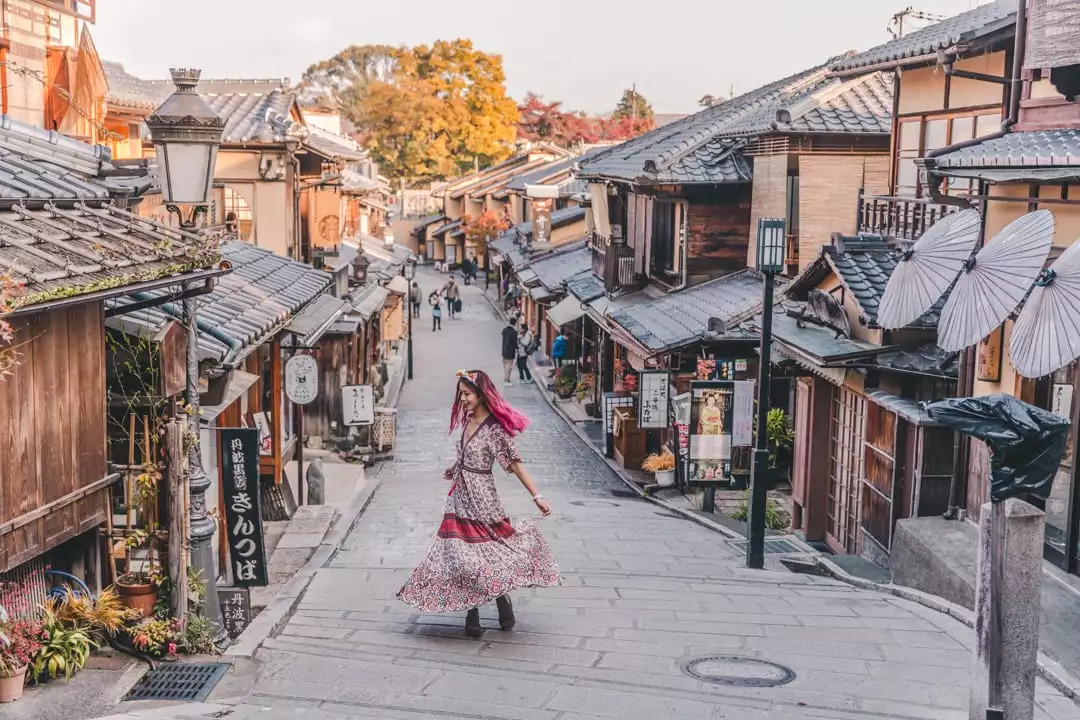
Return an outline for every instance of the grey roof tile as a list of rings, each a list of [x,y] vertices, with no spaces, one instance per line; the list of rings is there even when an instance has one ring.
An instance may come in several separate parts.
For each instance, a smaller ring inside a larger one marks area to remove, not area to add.
[[[167,98],[174,89],[169,84],[159,81],[151,81],[140,78],[128,73],[120,62],[102,61],[108,88],[106,99],[109,104],[148,112],[153,110]]]
[[[927,343],[920,346],[898,347],[876,356],[875,363],[880,368],[896,372],[935,376],[945,378],[958,378],[959,353],[945,351],[935,343]]]
[[[602,280],[595,275],[590,268],[588,271],[580,273],[570,277],[566,281],[567,291],[583,302],[589,302],[605,295],[606,291]]]
[[[367,157],[367,153],[356,141],[351,138],[334,134],[315,126],[308,126],[306,136],[303,141],[304,145],[327,158],[335,159],[339,158],[348,161],[358,161]]]
[[[575,243],[569,247],[560,247],[557,251],[532,262],[528,266],[537,276],[545,288],[552,292],[560,291],[568,278],[591,269],[592,258],[591,253],[582,243]]]
[[[731,329],[728,336],[737,337],[747,334],[738,325],[760,312],[762,296],[762,276],[754,269],[747,269],[689,289],[672,293],[656,299],[642,302],[611,312],[609,318],[628,332],[647,349],[658,352],[684,346],[698,341],[703,333],[708,329],[709,319],[713,317],[723,318]]]
[[[243,242],[228,242],[221,247],[222,258],[233,264],[232,272],[220,278],[212,292],[197,299],[197,311],[200,322],[198,342],[201,358],[222,362],[240,355],[272,333],[284,328],[292,316],[323,293],[331,284],[331,274]],[[117,316],[110,326],[130,332],[131,325],[149,327],[156,330],[180,316],[180,308],[173,302],[161,306],[148,308]],[[123,306],[132,302],[127,297],[111,301],[112,306]],[[149,293],[163,298],[168,296],[165,290]]]
[[[739,138],[782,132],[825,133],[887,134],[891,126],[892,85],[878,74],[846,81],[829,77],[826,65],[819,65],[729,100],[610,148],[603,149],[582,163],[581,176],[630,180],[645,183],[711,184],[749,182],[753,171],[742,156]]]
[[[323,294],[318,296],[293,316],[286,327],[288,331],[300,335],[300,345],[310,345],[318,339],[315,335],[321,330],[325,331],[341,314],[347,308],[352,308],[349,303],[330,294]]]
[[[952,169],[971,168],[1043,167],[1080,167],[1080,129],[1057,129],[1008,133],[1000,137],[986,140],[974,145],[931,158],[933,166]]]
[[[1017,5],[1016,0],[996,0],[927,27],[906,34],[902,37],[857,54],[842,58],[832,64],[832,68],[837,71],[851,70],[888,62],[902,62],[907,59],[929,54],[962,42],[968,42],[1014,25]]]

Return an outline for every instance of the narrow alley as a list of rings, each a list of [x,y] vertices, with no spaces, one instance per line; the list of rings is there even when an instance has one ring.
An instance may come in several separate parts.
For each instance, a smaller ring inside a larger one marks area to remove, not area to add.
[[[476,287],[463,288],[464,311],[459,319],[444,318],[442,332],[431,332],[427,306],[415,326],[417,373],[403,391],[396,458],[373,469],[379,487],[341,549],[317,573],[281,632],[265,641],[255,657],[265,665],[249,696],[228,716],[232,719],[465,718],[536,720],[583,720],[587,718],[785,719],[804,718],[966,718],[970,630],[947,617],[900,600],[815,577],[742,569],[742,556],[719,535],[625,494],[623,484],[548,406],[535,386],[518,384],[507,391],[509,399],[534,422],[519,440],[520,451],[555,512],[540,524],[552,544],[565,576],[565,587],[519,593],[515,598],[519,622],[513,633],[499,631],[493,607],[482,611],[486,633],[480,641],[464,638],[461,615],[417,616],[394,595],[430,541],[447,489],[440,473],[453,457],[453,441],[445,432],[457,368],[481,368],[496,375],[500,365],[498,336],[502,324]],[[795,679],[778,687],[733,686],[696,679],[684,667],[696,658],[715,658],[697,665],[698,672],[767,677],[783,670],[737,665],[724,658],[731,655],[761,659],[790,669]],[[1075,706],[1040,680],[1036,718],[1057,720],[1078,717]],[[501,492],[512,516],[536,514],[527,494],[511,479],[502,481]],[[419,274],[426,294],[446,276]]]

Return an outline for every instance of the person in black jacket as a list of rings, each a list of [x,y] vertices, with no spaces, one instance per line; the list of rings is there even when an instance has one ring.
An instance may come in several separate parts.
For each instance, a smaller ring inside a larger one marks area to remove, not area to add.
[[[512,373],[515,365],[518,343],[518,336],[513,318],[511,318],[508,325],[503,328],[501,337],[502,343],[502,354],[504,374],[504,384],[507,386],[512,386]]]

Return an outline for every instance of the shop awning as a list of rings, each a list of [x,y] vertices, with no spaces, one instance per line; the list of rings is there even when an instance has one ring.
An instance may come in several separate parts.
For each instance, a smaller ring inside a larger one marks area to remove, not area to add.
[[[286,330],[299,336],[301,345],[310,346],[319,340],[348,306],[346,302],[331,295],[324,294],[317,297],[295,315],[286,326]]]
[[[552,307],[547,314],[547,318],[554,326],[559,327],[568,324],[577,320],[585,314],[581,301],[573,295],[569,295]]]
[[[200,407],[199,419],[202,424],[210,424],[234,402],[258,382],[261,377],[257,375],[238,370],[234,370],[225,391],[224,399],[220,405],[210,406],[204,405]]]

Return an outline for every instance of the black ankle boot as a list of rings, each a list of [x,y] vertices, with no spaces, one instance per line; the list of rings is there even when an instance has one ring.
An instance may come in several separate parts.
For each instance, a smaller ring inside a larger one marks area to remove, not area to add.
[[[483,629],[480,623],[479,611],[476,607],[467,612],[465,627],[465,632],[468,637],[479,637],[483,635]]]
[[[509,595],[505,595],[497,598],[496,602],[498,611],[500,626],[502,630],[507,631],[511,630],[515,627],[516,621],[511,601]]]

